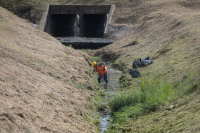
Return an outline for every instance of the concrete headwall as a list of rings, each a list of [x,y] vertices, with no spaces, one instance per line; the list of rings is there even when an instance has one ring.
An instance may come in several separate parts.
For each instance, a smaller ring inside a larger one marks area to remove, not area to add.
[[[38,29],[44,31],[45,29],[47,18],[49,10],[49,5],[47,5],[45,11],[43,13],[42,17],[38,26]]]
[[[111,5],[50,5],[49,8],[49,14],[80,14],[78,15],[83,14],[108,14],[110,11]]]
[[[111,5],[111,6],[108,17],[106,24],[105,30],[104,33],[107,33],[108,26],[111,21],[114,10],[115,6],[113,5]]]
[[[111,21],[111,17],[114,9],[114,5],[52,5],[48,6],[44,13],[40,22],[40,24],[37,28],[55,36],[64,36],[62,37],[76,36],[78,33],[78,36],[83,37],[103,37],[105,32],[107,31],[107,27],[110,21]],[[66,31],[67,30],[72,34],[67,34]],[[70,15],[74,16],[70,18]]]

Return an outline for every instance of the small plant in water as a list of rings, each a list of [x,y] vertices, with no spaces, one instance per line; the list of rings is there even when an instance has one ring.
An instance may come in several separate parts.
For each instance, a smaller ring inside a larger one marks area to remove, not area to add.
[[[101,88],[99,91],[99,95],[102,96],[106,96],[107,94],[104,89]]]

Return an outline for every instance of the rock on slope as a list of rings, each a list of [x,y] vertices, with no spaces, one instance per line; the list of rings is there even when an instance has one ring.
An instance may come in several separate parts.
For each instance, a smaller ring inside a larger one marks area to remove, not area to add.
[[[58,132],[62,133],[67,132],[96,132],[96,127],[91,123],[87,122],[85,118],[89,117],[93,114],[90,110],[93,105],[85,100],[91,98],[91,91],[84,89],[98,89],[91,79],[92,75],[87,61],[91,59],[84,53],[64,46],[55,39],[47,34],[29,26],[28,22],[17,17],[8,11],[0,7],[0,84],[0,132],[13,132],[17,133],[40,132]]]

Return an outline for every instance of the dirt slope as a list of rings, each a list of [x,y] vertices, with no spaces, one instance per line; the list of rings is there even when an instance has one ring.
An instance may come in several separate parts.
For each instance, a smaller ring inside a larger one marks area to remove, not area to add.
[[[8,11],[0,7],[0,76],[0,132],[5,133],[10,132],[15,133],[52,132],[56,133],[73,132],[96,132],[96,126],[90,122],[91,118],[95,119],[95,115],[92,111],[93,105],[90,101],[92,96],[96,92],[91,89],[98,89],[92,80],[92,76],[88,62],[90,61],[90,57],[84,53],[64,46],[55,39],[47,34],[40,31],[32,27],[30,23],[15,16]]]

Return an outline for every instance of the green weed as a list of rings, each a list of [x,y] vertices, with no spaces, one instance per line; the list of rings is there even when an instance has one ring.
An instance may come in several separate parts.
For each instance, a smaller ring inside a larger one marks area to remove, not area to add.
[[[183,77],[180,81],[175,84],[176,90],[175,90],[177,94],[180,97],[186,94],[187,95],[197,91],[199,89],[200,85],[200,79],[199,77],[200,73],[198,73],[194,71],[190,71],[188,75],[183,76]]]
[[[100,56],[91,56],[92,60],[98,62],[100,62],[102,59],[102,57]]]
[[[97,93],[94,97],[95,101],[99,104],[103,103],[102,102],[102,99]]]
[[[173,98],[174,94],[173,85],[165,78],[160,79],[158,78],[151,80],[144,77],[145,78],[140,78],[139,83],[140,81],[140,87],[134,90],[131,90],[121,93],[110,101],[109,100],[109,105],[111,109],[114,113],[115,122],[121,123],[122,122],[127,121],[130,119],[136,119],[140,116],[145,114],[148,113],[156,111],[156,109],[158,109],[160,105],[164,105],[165,103],[169,101]]]
[[[73,49],[74,49],[72,46],[72,44],[70,44],[69,47]]]
[[[82,90],[85,90],[86,92],[87,88],[84,84],[80,83],[78,83],[77,85],[76,83],[76,88],[78,88]]]
[[[82,52],[88,53],[90,50],[91,49],[81,49]]]
[[[105,109],[109,109],[108,108],[107,104],[103,104],[103,102],[105,98],[105,96],[109,95],[104,91],[104,89],[100,87],[100,89],[98,93],[94,96],[94,100],[92,101],[96,101],[94,103],[96,107],[97,111],[101,111]]]
[[[86,52],[88,50],[84,49],[81,49],[82,52]]]
[[[99,91],[99,96],[106,96],[107,94],[104,89],[101,88]]]
[[[89,115],[84,116],[86,120],[87,121],[92,123],[97,126],[101,125],[100,124],[100,115],[99,114],[95,114],[93,115],[87,116]]]
[[[139,43],[139,41],[135,40],[131,42],[130,41],[129,46],[134,45],[140,44]]]

